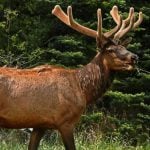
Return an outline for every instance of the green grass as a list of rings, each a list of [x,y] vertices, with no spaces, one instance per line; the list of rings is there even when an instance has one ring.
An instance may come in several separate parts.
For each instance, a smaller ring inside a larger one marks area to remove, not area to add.
[[[137,146],[135,147],[131,146],[123,145],[119,142],[110,142],[110,143],[103,141],[93,141],[93,143],[86,143],[83,141],[78,141],[76,144],[77,150],[150,150],[150,144],[148,144],[144,146]],[[13,143],[10,142],[10,143],[1,142],[0,145],[0,150],[26,150],[27,148],[27,144],[23,144]],[[43,141],[40,146],[39,150],[64,150],[64,149],[63,145],[59,143],[60,144],[56,143],[55,144],[53,143],[48,143]]]
[[[93,133],[87,134],[86,132],[86,134],[82,132],[83,133],[80,133],[76,134],[75,139],[77,150],[150,150],[150,143],[145,144],[136,146],[131,146],[130,142],[128,140],[128,142],[121,140],[118,138],[114,139],[114,138],[108,140],[104,140],[101,136],[101,135]],[[22,135],[10,132],[11,133],[6,134],[3,136],[0,135],[0,150],[27,150],[29,136],[25,136],[25,139]],[[39,150],[64,150],[64,147],[59,136],[57,132],[54,132],[51,137],[48,135],[47,134],[43,140],[42,138],[40,145]],[[7,134],[7,138],[6,136]]]

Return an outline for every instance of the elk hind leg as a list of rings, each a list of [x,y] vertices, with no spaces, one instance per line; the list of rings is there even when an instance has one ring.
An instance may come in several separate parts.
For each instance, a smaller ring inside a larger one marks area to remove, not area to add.
[[[45,129],[33,129],[32,133],[31,131],[29,146],[28,145],[28,150],[37,150],[41,139],[45,132]]]
[[[75,145],[73,133],[73,128],[67,127],[63,127],[65,128],[61,128],[60,131],[64,146],[65,146],[65,150],[76,150]]]

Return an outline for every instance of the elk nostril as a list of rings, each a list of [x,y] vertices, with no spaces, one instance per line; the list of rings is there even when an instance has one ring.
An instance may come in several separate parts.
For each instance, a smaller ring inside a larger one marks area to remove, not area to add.
[[[131,58],[133,60],[138,61],[138,58],[140,58],[136,55],[132,55]]]

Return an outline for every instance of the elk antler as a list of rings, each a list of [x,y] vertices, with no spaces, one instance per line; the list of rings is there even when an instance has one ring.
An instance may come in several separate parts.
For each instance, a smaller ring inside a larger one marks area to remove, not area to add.
[[[140,25],[143,19],[143,15],[142,12],[139,12],[139,18],[134,24],[134,8],[132,7],[131,6],[128,17],[124,20],[122,21],[122,25],[119,30],[114,36],[114,39],[120,39],[122,37],[132,29],[134,29]]]
[[[97,34],[96,31],[93,30],[83,26],[77,23],[73,18],[72,11],[72,7],[70,6],[68,6],[67,10],[67,14],[65,13],[64,12],[59,5],[56,5],[54,9],[52,10],[52,14],[54,14],[56,16],[63,22],[67,25],[79,32],[81,32],[83,34],[87,35],[91,37],[94,37],[95,38]]]
[[[113,36],[120,28],[122,24],[122,19],[118,12],[118,7],[117,6],[113,6],[112,11],[111,9],[110,13],[114,21],[116,22],[117,26],[113,29],[111,31],[107,32],[104,34],[106,38],[109,38]]]
[[[102,40],[102,33],[103,35],[102,30],[102,18],[101,9],[98,9],[97,12],[98,23],[97,26],[97,35],[100,41]]]
[[[97,31],[94,30],[86,27],[79,24],[73,19],[72,8],[71,6],[68,6],[67,10],[67,14],[65,13],[64,12],[59,5],[56,5],[52,11],[52,15],[53,14],[56,16],[63,22],[67,25],[74,29],[75,30],[81,33],[91,37],[96,38],[98,35],[100,40],[101,39],[103,34],[105,37],[108,38],[115,34],[118,31],[121,26],[122,22],[121,20],[122,20],[120,16],[117,14],[118,10],[119,9],[115,6],[113,7],[112,12],[111,14],[114,20],[117,24],[117,26],[115,28],[108,32],[104,33],[104,35],[102,32],[102,20],[101,9],[98,9],[97,13],[98,21],[98,27]]]
[[[67,10],[67,14],[63,11],[59,5],[56,5],[52,11],[52,15],[53,14],[58,17],[61,21],[75,30],[81,33],[94,38],[98,38],[101,42],[102,40],[102,36],[106,37],[107,38],[112,38],[110,37],[114,36],[114,39],[118,39],[122,37],[128,32],[132,29],[137,27],[142,22],[143,18],[142,12],[139,13],[139,19],[134,24],[134,9],[132,8],[130,8],[130,10],[128,18],[122,21],[122,19],[118,12],[118,10],[117,6],[114,6],[110,12],[111,15],[114,21],[116,22],[117,26],[108,32],[107,32],[103,34],[102,31],[102,20],[101,9],[98,9],[97,14],[98,20],[98,24],[97,31],[94,30],[81,25],[76,22],[73,17],[72,11],[72,7],[70,6],[68,6]],[[127,26],[128,22],[130,24]]]

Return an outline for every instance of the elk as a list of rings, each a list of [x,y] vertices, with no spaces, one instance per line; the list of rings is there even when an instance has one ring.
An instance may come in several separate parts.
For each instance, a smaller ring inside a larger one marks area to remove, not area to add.
[[[130,8],[129,14],[127,18],[123,20],[121,16],[119,15],[117,6],[114,6],[110,12],[111,15],[116,24],[116,27],[105,33],[102,32],[102,18],[101,9],[97,9],[97,16],[98,20],[97,31],[83,26],[77,23],[73,18],[71,5],[67,8],[67,15],[58,4],[51,12],[67,25],[73,29],[83,34],[96,39],[97,45],[99,51],[91,62],[81,68],[75,69],[66,69],[48,65],[49,66],[41,66],[30,69],[18,69],[1,67],[0,70],[0,127],[5,128],[13,128],[17,129],[22,128],[33,128],[30,138],[28,149],[31,150],[37,150],[41,139],[47,129],[55,129],[59,131],[66,150],[76,150],[74,141],[73,130],[86,106],[101,97],[110,86],[113,80],[114,72],[119,71],[132,71],[138,58],[137,56],[126,49],[124,44],[128,42],[120,42],[120,39],[126,35],[130,30],[136,28],[141,24],[143,17],[142,12],[139,12],[139,18],[135,22],[134,12],[134,8]]]

